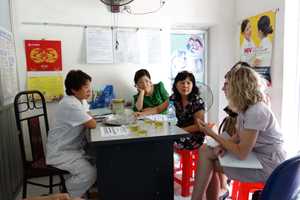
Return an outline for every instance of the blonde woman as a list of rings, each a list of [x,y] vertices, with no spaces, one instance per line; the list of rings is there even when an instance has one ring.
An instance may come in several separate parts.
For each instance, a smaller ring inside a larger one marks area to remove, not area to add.
[[[261,79],[258,73],[249,67],[244,66],[243,63],[239,63],[229,71],[226,77],[223,88],[225,95],[228,99],[230,108],[235,112],[238,113],[237,120],[236,133],[229,139],[225,139],[217,134],[201,121],[198,121],[199,129],[205,134],[215,139],[221,145],[215,148],[211,148],[206,146],[200,148],[198,166],[194,188],[192,196],[192,200],[202,200],[206,199],[213,200],[218,200],[220,186],[218,174],[214,172],[222,172],[230,179],[248,182],[265,182],[275,167],[285,159],[285,153],[282,147],[283,141],[281,132],[277,121],[273,113],[270,109],[264,102],[264,97],[263,93],[260,89],[261,85]],[[246,159],[250,152],[254,152],[264,169],[253,169],[226,167],[222,168],[219,164],[217,156],[224,153],[226,151],[231,153],[241,160]]]

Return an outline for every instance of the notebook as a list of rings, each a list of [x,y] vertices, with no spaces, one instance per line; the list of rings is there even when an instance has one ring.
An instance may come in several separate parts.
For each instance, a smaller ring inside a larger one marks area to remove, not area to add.
[[[261,169],[263,168],[261,164],[257,158],[255,154],[256,153],[250,152],[249,154],[245,160],[241,160],[239,159],[234,155],[232,153],[226,152],[223,157],[219,157],[220,165],[224,167],[228,167],[245,168]]]
[[[226,167],[246,168],[261,169],[263,168],[261,164],[257,158],[255,154],[256,153],[250,152],[249,154],[245,160],[241,160],[231,153],[230,152],[226,152],[223,157],[218,156],[219,161],[221,166]],[[219,145],[220,144],[213,139],[214,138],[208,137],[206,143],[208,146],[215,147]],[[225,138],[229,138],[230,137],[228,133],[226,132],[224,132],[220,135]]]

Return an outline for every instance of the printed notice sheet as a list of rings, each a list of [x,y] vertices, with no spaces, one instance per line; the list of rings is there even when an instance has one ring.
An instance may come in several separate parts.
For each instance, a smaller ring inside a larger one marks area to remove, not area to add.
[[[160,30],[154,31],[156,30],[139,30],[140,49],[142,49],[142,51],[140,51],[141,63],[146,64],[157,64],[162,62],[162,33]]]
[[[14,98],[18,91],[18,84],[16,66],[16,61],[14,43],[13,36],[10,32],[5,29],[1,27],[0,28],[0,84],[0,105],[6,105],[12,103]]]
[[[92,28],[86,28],[86,55],[87,63],[91,64],[100,63],[113,63],[113,53],[112,36],[112,32],[110,29]]]
[[[140,52],[139,45],[139,41],[137,35],[137,31],[135,30],[127,30],[129,31],[123,30],[116,30],[114,33],[114,45],[115,63],[139,63],[140,56],[139,53]]]

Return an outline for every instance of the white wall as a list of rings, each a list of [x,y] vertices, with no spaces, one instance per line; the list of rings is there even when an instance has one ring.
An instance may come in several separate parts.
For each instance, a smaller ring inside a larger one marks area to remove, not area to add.
[[[236,17],[237,29],[242,20],[248,17],[256,15],[266,11],[275,10],[279,7],[279,10],[276,15],[276,22],[274,36],[273,54],[271,72],[272,79],[271,98],[272,109],[274,112],[279,122],[281,123],[281,118],[282,96],[283,72],[283,41],[284,19],[284,0],[263,0],[265,1],[257,0],[250,0],[252,1],[244,0],[236,0],[236,12],[237,18]],[[238,50],[236,55],[238,59]]]
[[[131,65],[119,65],[109,64],[93,65],[85,63],[85,54],[84,31],[84,27],[71,27],[39,25],[25,25],[24,22],[41,22],[69,24],[94,25],[109,26],[113,25],[113,18],[107,7],[98,0],[91,0],[87,1],[77,0],[54,0],[50,1],[46,0],[15,0],[13,3],[13,12],[18,64],[19,81],[21,89],[25,89],[26,73],[26,67],[24,48],[24,39],[50,39],[62,41],[63,72],[64,74],[72,68],[79,68],[92,75],[94,85],[100,85],[108,83],[114,84],[118,95],[130,99],[135,90],[133,86],[133,77],[136,70],[145,66]],[[234,25],[235,21],[235,0],[212,0],[208,1],[204,0],[166,0],[166,4],[158,13],[141,16],[132,16],[125,13],[118,14],[118,22],[119,26],[141,27],[157,27],[165,29],[176,26],[197,27],[202,27],[209,28],[209,59],[208,57],[209,84],[212,88],[215,96],[215,102],[209,116],[210,121],[218,122],[219,116],[219,108],[222,108],[224,103],[219,106],[219,98],[224,101],[222,93],[220,89],[223,82],[224,68],[231,66],[234,61],[235,51],[235,29]],[[168,86],[169,84],[169,67],[166,63],[163,67],[148,67],[153,78],[154,82],[161,80]],[[131,5],[133,10],[137,12],[142,12],[155,9],[159,4],[159,0],[136,0]]]
[[[224,76],[228,69],[232,66],[235,61],[235,42],[237,39],[236,35],[235,22],[235,1],[220,1],[218,8],[216,11],[218,14],[218,24],[217,24],[209,29],[209,56],[208,60],[209,64],[208,68],[209,72],[209,84],[212,88],[214,95],[214,103],[212,108],[209,114],[209,121],[219,124],[225,115],[223,108],[227,105],[227,101],[222,90],[221,89],[223,85]]]
[[[0,3],[0,26],[1,26],[5,28],[10,31],[11,31],[10,14],[10,9],[9,0],[1,0]]]

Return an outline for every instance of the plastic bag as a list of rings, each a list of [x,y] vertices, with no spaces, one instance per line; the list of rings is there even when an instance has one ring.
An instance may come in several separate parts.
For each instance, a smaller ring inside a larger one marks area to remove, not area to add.
[[[115,97],[113,89],[113,85],[106,85],[103,90],[101,90],[97,96],[93,98],[90,104],[90,109],[100,108],[109,107],[111,103],[113,98]]]

